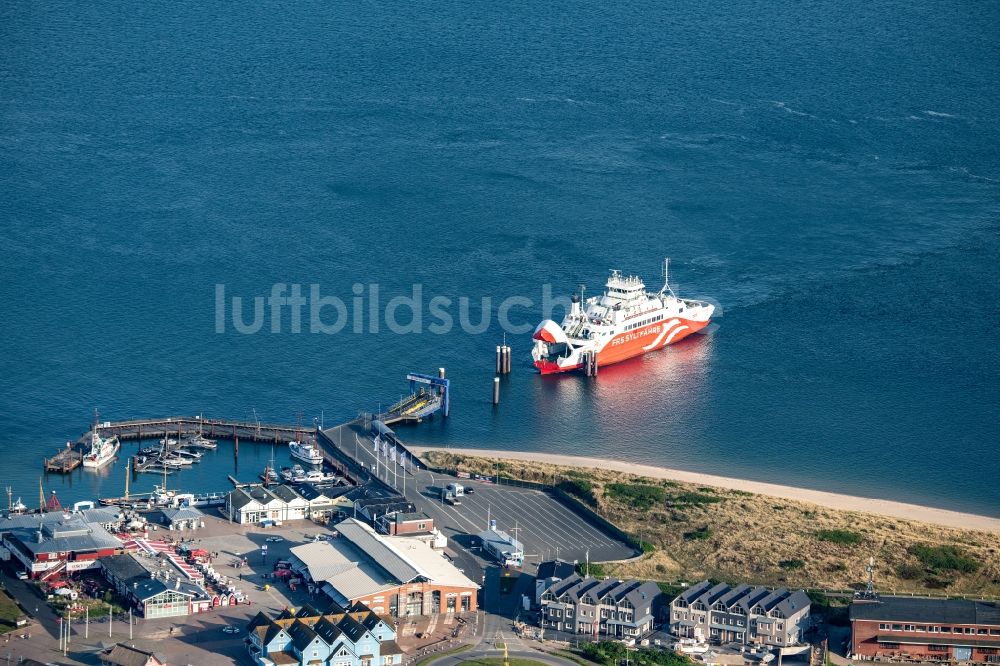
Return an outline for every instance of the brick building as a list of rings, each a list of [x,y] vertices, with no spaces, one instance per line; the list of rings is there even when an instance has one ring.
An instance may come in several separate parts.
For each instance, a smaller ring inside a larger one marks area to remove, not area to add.
[[[301,545],[291,549],[292,569],[335,602],[344,607],[360,602],[376,613],[397,616],[422,615],[476,611],[479,585],[469,579],[447,559],[419,537],[379,535],[369,526],[357,520],[349,519],[335,525],[338,537],[332,540]]]
[[[853,602],[850,608],[852,634],[852,658],[860,660],[868,660],[981,663],[1000,664],[1000,603],[957,599],[936,599],[883,596],[876,601]]]
[[[399,512],[392,514],[380,516],[377,524],[380,532],[394,536],[428,534],[434,531],[434,519],[422,512]]]

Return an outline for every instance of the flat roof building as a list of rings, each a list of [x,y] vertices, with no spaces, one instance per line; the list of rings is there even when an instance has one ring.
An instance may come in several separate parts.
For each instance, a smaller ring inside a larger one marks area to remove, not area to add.
[[[377,613],[400,616],[472,611],[477,608],[478,585],[469,579],[440,553],[434,550],[425,541],[410,537],[379,535],[368,525],[352,518],[335,525],[339,536],[335,540],[301,545],[291,549],[293,570],[302,574],[335,602],[343,606],[361,602]]]
[[[860,660],[913,661],[934,661],[976,663],[1000,663],[1000,603],[993,601],[882,596],[876,601],[856,601],[851,604],[849,613],[852,636],[852,658]]]

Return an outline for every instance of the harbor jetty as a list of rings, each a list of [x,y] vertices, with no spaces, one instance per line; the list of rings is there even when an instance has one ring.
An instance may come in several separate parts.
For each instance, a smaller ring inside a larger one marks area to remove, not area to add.
[[[266,424],[261,422],[179,416],[156,419],[142,419],[110,422],[106,421],[95,426],[102,437],[114,435],[122,440],[157,439],[175,437],[179,438],[199,434],[213,438],[219,438],[267,443],[277,443],[290,441],[302,436],[304,432],[300,426],[284,424]]]
[[[83,453],[68,442],[67,446],[61,450],[52,457],[43,459],[43,468],[45,472],[50,473],[68,474],[81,465],[83,460]]]

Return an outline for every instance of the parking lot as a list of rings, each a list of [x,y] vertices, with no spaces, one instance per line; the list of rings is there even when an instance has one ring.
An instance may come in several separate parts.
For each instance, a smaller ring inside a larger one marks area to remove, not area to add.
[[[449,537],[468,547],[474,545],[467,535],[475,535],[487,529],[491,519],[497,521],[497,527],[521,541],[525,551],[525,568],[531,571],[538,562],[555,557],[570,561],[584,561],[589,556],[593,562],[624,559],[635,555],[633,549],[572,510],[553,494],[542,491],[436,474],[422,470],[404,471],[397,464],[394,468],[396,478],[389,474],[389,483],[404,493],[404,475],[406,497],[435,520],[435,524]],[[340,452],[349,457],[355,457],[370,470],[375,468],[375,459],[371,443],[366,434],[355,429],[344,427],[342,432],[330,437],[335,442],[343,442]],[[441,501],[440,490],[450,483],[458,483],[473,489],[473,494],[462,497],[460,505],[452,506]],[[360,443],[355,442],[354,435],[359,434]]]

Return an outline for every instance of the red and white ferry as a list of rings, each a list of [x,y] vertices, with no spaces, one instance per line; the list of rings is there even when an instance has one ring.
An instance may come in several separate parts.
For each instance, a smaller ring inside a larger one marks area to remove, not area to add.
[[[543,320],[534,331],[532,355],[536,368],[544,375],[609,365],[676,343],[707,325],[714,311],[714,305],[701,301],[678,298],[670,287],[667,277],[668,262],[664,262],[664,287],[658,292],[647,292],[642,280],[635,276],[623,276],[618,270],[612,270],[603,295],[588,298],[581,303],[581,295],[573,294],[571,309],[560,325],[551,320]]]

